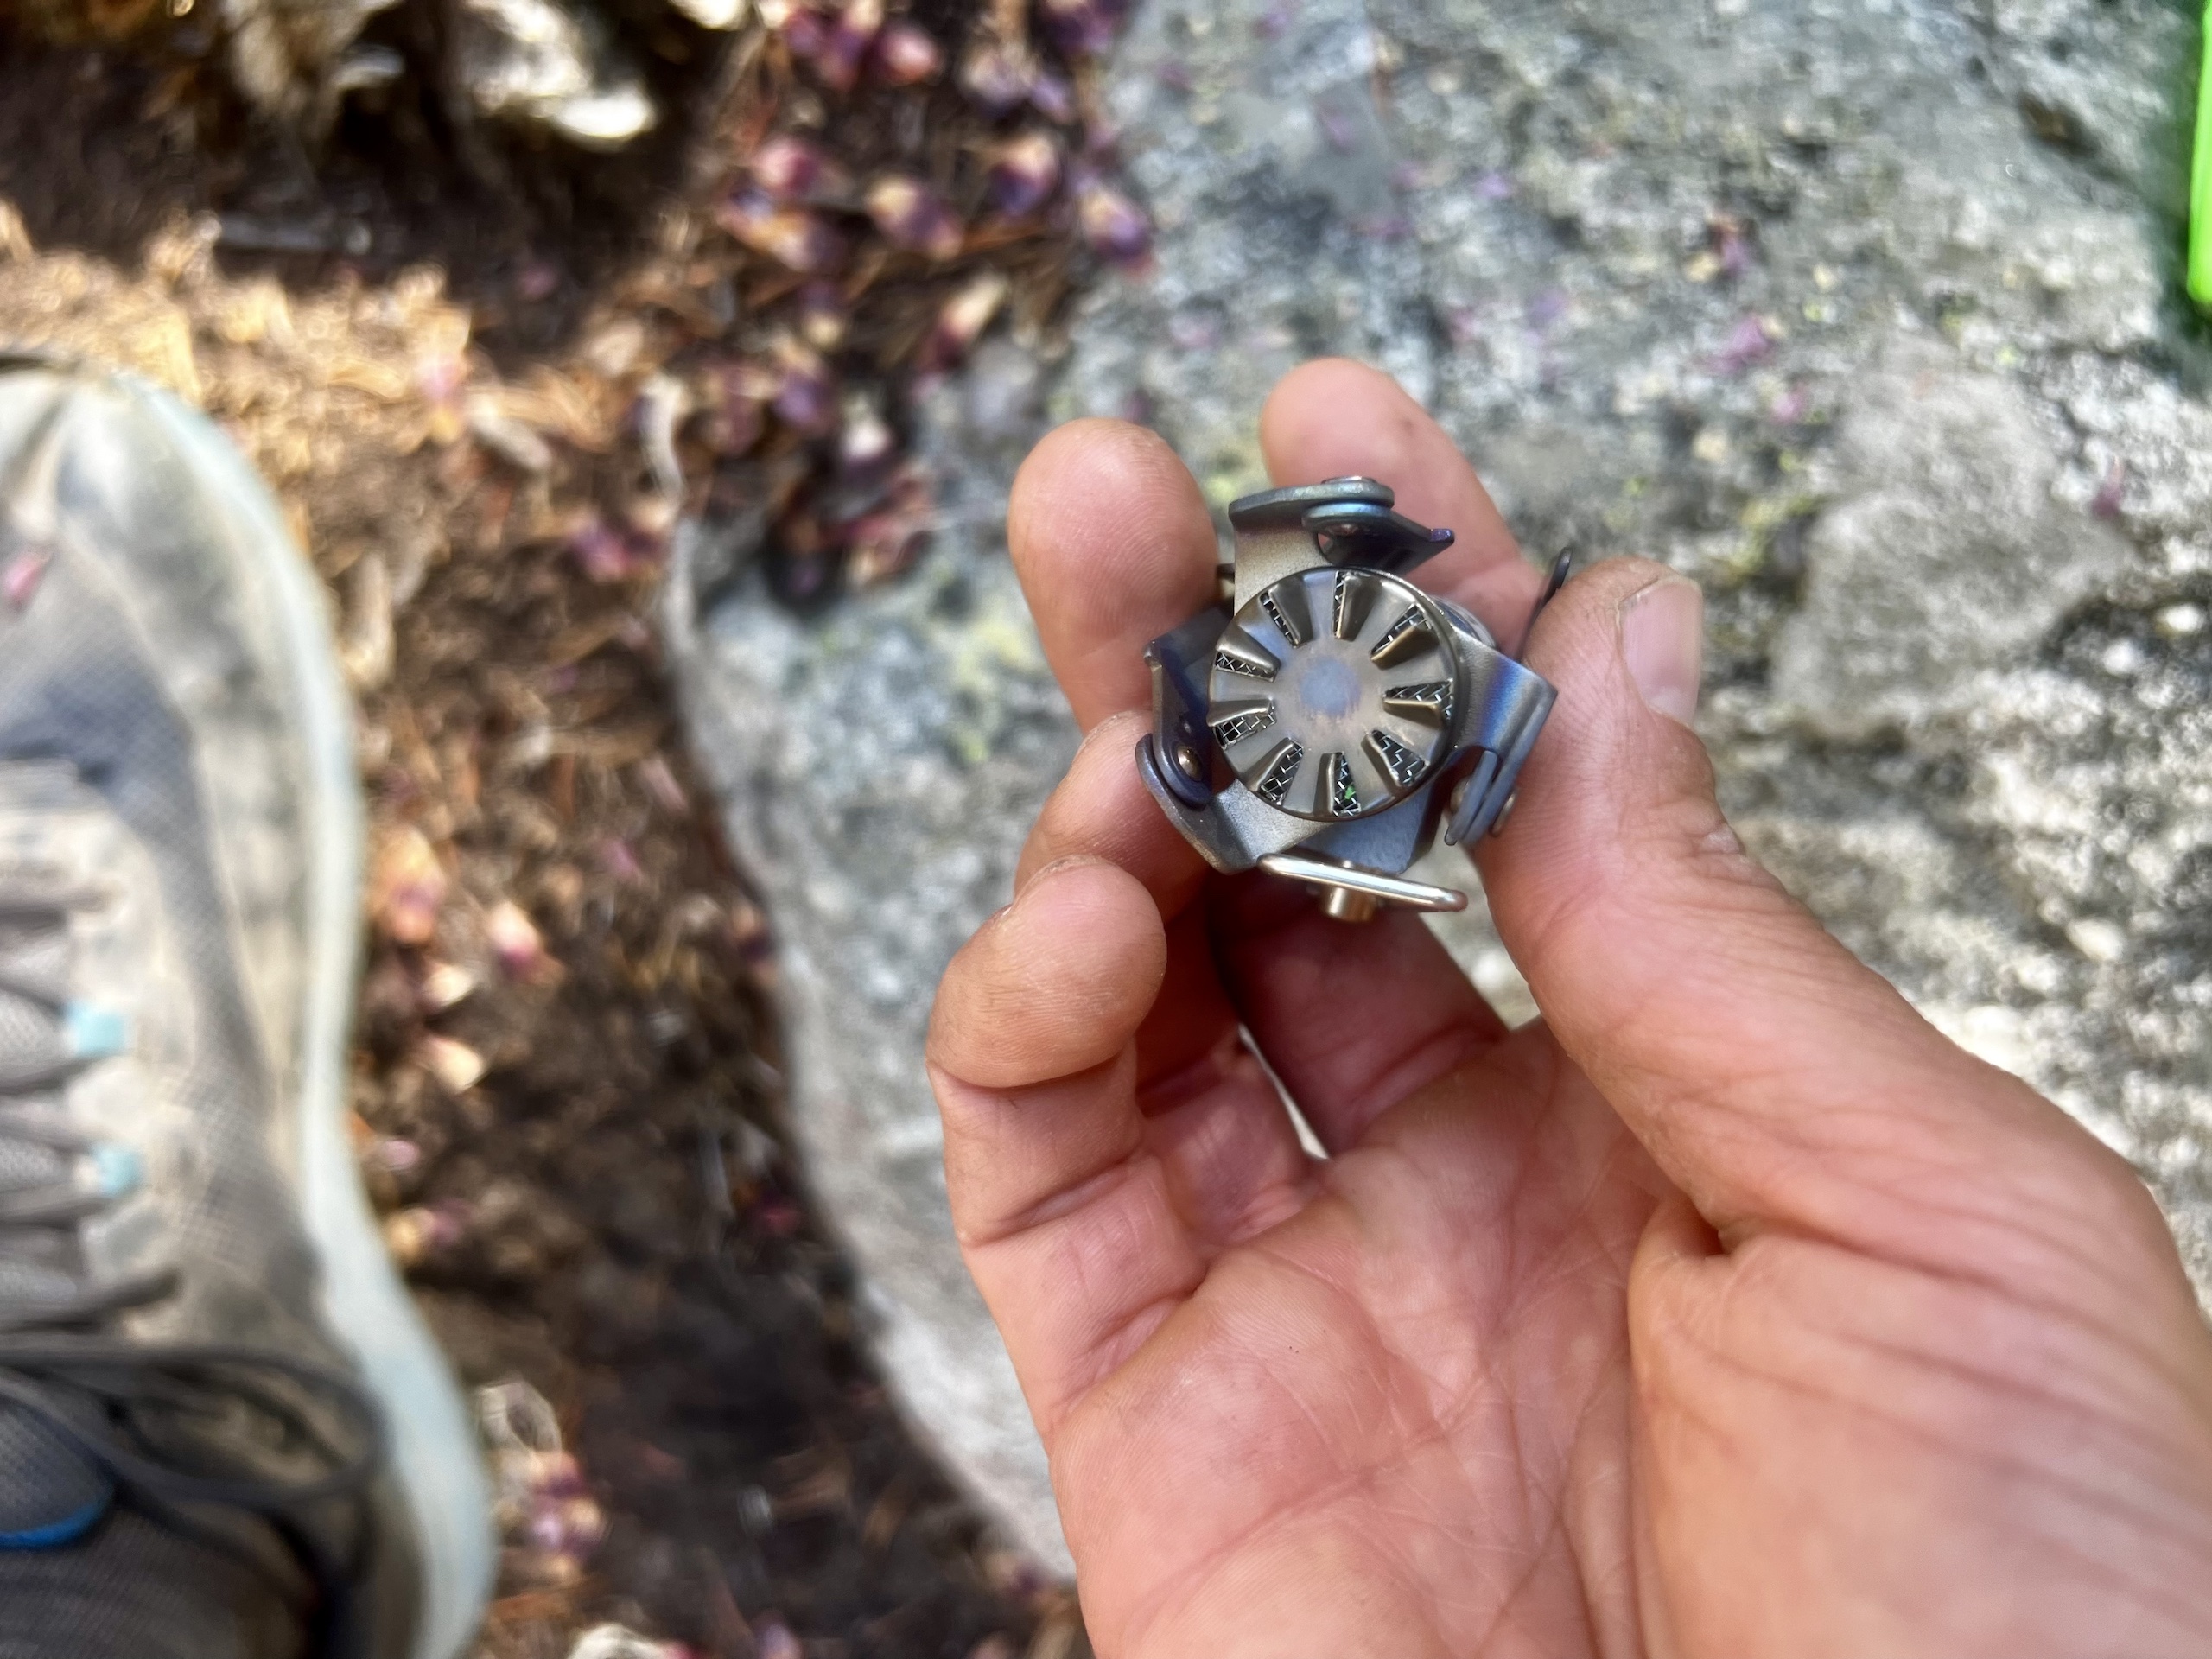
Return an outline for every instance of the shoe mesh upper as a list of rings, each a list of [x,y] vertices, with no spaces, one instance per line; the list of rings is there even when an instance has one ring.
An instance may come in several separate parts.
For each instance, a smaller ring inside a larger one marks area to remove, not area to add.
[[[373,1413],[320,1324],[315,1268],[289,1166],[280,1065],[292,1033],[270,1029],[255,995],[282,981],[296,820],[278,784],[283,715],[243,644],[217,536],[175,453],[149,442],[112,393],[77,391],[27,416],[15,381],[0,373],[0,560],[32,534],[48,537],[48,563],[27,607],[0,600],[0,1659],[65,1652],[80,1659],[274,1659],[338,1649],[372,1533],[366,1498],[378,1444]],[[245,799],[257,871],[226,865],[211,828],[211,801]],[[261,951],[280,971],[249,983],[245,946]]]

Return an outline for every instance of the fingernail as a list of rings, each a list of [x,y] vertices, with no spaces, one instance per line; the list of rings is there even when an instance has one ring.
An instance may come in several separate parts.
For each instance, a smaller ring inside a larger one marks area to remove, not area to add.
[[[1694,583],[1678,576],[1667,576],[1631,595],[1621,607],[1620,644],[1624,661],[1645,704],[1656,712],[1688,726],[1694,725],[1701,682],[1703,631],[1701,592]]]

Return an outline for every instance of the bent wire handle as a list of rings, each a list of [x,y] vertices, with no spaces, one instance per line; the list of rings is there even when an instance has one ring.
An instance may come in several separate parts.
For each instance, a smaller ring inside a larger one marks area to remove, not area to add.
[[[1521,767],[1543,728],[1557,694],[1554,687],[1524,666],[1508,658],[1492,688],[1480,742],[1484,753],[1475,771],[1454,795],[1442,833],[1447,846],[1471,842],[1499,825],[1510,804]]]
[[[1516,649],[1505,658],[1510,668],[1492,682],[1482,729],[1477,739],[1485,751],[1477,767],[1455,794],[1441,833],[1447,846],[1472,842],[1499,829],[1511,804],[1521,767],[1542,729],[1556,696],[1555,690],[1526,666],[1523,659],[1538,619],[1565,584],[1572,569],[1573,552],[1570,547],[1555,558],[1542,593],[1532,608]]]
[[[1460,891],[1294,852],[1264,855],[1259,861],[1259,868],[1273,874],[1319,887],[1354,893],[1397,907],[1432,912],[1458,912],[1468,907],[1467,895]]]
[[[1532,608],[1516,646],[1509,655],[1516,662],[1524,660],[1536,623],[1544,610],[1565,585],[1571,573],[1575,550],[1571,546],[1561,550],[1553,563],[1543,591]]]

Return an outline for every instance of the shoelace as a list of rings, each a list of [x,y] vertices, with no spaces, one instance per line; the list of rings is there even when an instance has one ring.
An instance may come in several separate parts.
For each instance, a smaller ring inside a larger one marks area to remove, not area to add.
[[[158,1300],[175,1289],[175,1274],[157,1272],[127,1282],[95,1287],[83,1275],[76,1230],[136,1191],[139,1179],[138,1159],[128,1147],[95,1141],[71,1126],[55,1103],[56,1093],[75,1072],[122,1050],[123,1021],[70,999],[68,921],[72,912],[99,904],[102,895],[40,868],[0,865],[0,1338],[30,1330],[64,1331],[96,1325],[115,1313]]]
[[[140,1183],[138,1160],[130,1148],[87,1137],[62,1116],[57,1093],[79,1071],[122,1052],[122,1022],[71,1001],[67,971],[69,918],[103,898],[43,868],[0,864],[0,1402],[27,1414],[105,1472],[120,1500],[230,1554],[236,1548],[180,1511],[178,1505],[218,1505],[261,1516],[292,1549],[316,1590],[313,1605],[297,1609],[316,1634],[316,1652],[349,1652],[359,1637],[352,1611],[359,1562],[333,1557],[302,1518],[308,1510],[338,1500],[363,1501],[382,1454],[383,1427],[370,1398],[343,1372],[268,1351],[220,1344],[160,1344],[134,1341],[107,1328],[115,1315],[171,1296],[180,1278],[166,1269],[111,1283],[93,1282],[83,1262],[79,1229],[130,1197]],[[200,1428],[243,1408],[305,1472],[284,1477],[224,1467]]]

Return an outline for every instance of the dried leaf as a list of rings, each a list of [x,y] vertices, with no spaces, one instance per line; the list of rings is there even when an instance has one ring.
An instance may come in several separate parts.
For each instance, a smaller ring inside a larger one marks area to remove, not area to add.
[[[476,1050],[457,1039],[434,1033],[423,1034],[417,1041],[414,1058],[448,1094],[457,1096],[467,1092],[482,1078],[488,1068],[486,1061]]]
[[[381,847],[371,882],[371,915],[379,932],[402,945],[423,946],[432,938],[448,890],[448,876],[433,848],[420,830],[410,823],[390,832]]]

